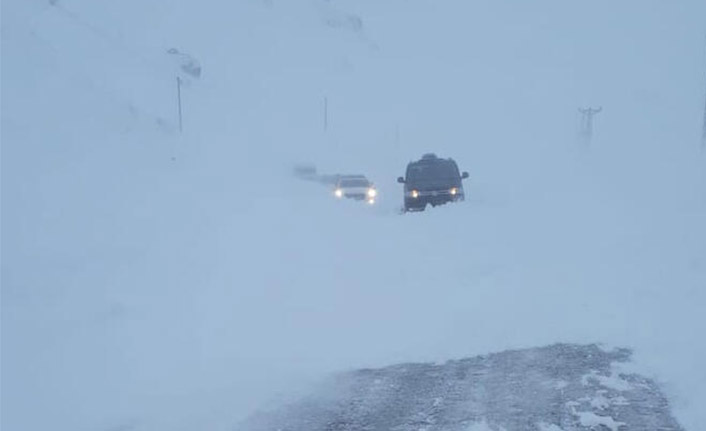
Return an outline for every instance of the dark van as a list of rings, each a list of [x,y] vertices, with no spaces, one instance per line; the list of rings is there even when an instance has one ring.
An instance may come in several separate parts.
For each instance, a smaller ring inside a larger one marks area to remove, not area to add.
[[[419,160],[408,164],[405,177],[399,177],[398,182],[404,184],[404,211],[423,211],[428,204],[435,206],[444,204],[449,202],[462,201],[465,197],[462,180],[469,177],[467,172],[460,173],[456,162],[452,159],[445,159],[439,158],[434,154],[426,154]]]

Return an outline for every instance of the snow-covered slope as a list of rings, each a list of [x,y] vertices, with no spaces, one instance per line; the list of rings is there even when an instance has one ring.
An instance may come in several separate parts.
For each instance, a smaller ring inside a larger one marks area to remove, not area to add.
[[[523,4],[507,1],[206,1],[181,4],[171,1],[9,0],[2,6],[2,429],[143,430],[227,429],[264,403],[336,371],[414,361],[433,361],[561,342],[598,343],[634,348],[636,368],[662,385],[685,429],[694,430],[704,423],[706,349],[701,341],[706,280],[706,174],[704,154],[697,151],[703,97],[702,1],[593,2],[583,5],[546,1]],[[400,186],[394,182],[409,161],[428,151],[455,158],[471,175],[465,203],[420,214],[399,216]],[[293,163],[315,162],[323,172],[365,172],[380,188],[380,205],[370,208],[333,200],[327,189],[290,178]],[[164,51],[173,47],[196,56],[203,66],[202,78],[183,87],[184,134],[177,133],[176,68]],[[576,150],[577,106],[603,105],[590,150]],[[323,99],[328,98],[329,128],[323,132]]]

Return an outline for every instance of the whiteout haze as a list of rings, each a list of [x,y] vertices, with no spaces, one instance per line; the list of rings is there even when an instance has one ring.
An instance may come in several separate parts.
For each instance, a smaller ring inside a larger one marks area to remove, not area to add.
[[[704,0],[644,1],[292,0],[183,1],[3,0],[2,11],[2,430],[228,430],[258,409],[306,388],[333,372],[411,362],[439,361],[557,343],[600,344],[634,349],[632,368],[660,384],[680,425],[691,431],[706,425],[706,345],[703,341],[706,269],[706,152],[699,150],[705,84]],[[401,216],[402,186],[396,182],[409,162],[428,152],[454,158],[471,176],[464,184],[465,202]],[[378,189],[375,207],[331,198],[330,189],[292,178],[292,166],[309,162],[330,173],[364,173]],[[183,72],[170,49],[190,55],[201,67],[200,77],[182,84],[183,133],[178,133],[176,78]],[[590,148],[578,146],[579,108],[601,106]]]

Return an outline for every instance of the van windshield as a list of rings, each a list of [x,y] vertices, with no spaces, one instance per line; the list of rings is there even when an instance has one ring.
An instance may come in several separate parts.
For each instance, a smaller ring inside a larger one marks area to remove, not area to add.
[[[414,182],[439,181],[457,181],[460,177],[458,170],[454,163],[449,161],[439,161],[432,163],[419,163],[411,165],[408,169],[407,176],[407,181]]]

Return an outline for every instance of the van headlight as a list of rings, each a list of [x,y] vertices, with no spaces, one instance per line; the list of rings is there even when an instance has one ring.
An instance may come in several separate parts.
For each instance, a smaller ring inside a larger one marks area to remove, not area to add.
[[[419,192],[416,190],[412,190],[411,193],[411,197],[416,199],[417,198],[419,197]]]
[[[458,191],[458,188],[455,187],[450,189],[450,194],[453,195],[457,195]]]
[[[339,189],[336,189],[334,193],[336,197],[341,198],[343,197],[343,193],[344,194],[342,189],[338,188]]]
[[[374,198],[377,196],[377,192],[376,189],[372,188],[369,188],[367,192],[367,196],[370,198]]]

